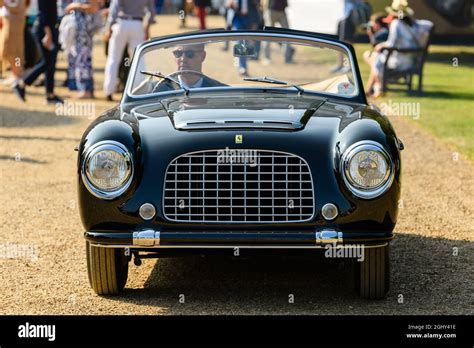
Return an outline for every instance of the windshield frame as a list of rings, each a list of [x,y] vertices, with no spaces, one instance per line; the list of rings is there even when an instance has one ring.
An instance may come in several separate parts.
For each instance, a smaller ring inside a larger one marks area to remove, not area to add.
[[[360,102],[366,104],[365,94],[361,94],[363,87],[353,47],[349,44],[338,40],[327,37],[322,34],[296,31],[291,29],[283,31],[279,30],[241,30],[229,31],[221,29],[222,30],[214,30],[185,33],[152,39],[138,46],[133,55],[138,59],[133,58],[129,76],[122,99],[122,103],[160,97],[166,98],[175,95],[184,94],[184,90],[182,89],[152,93],[142,95],[132,94],[132,88],[133,82],[137,73],[139,59],[149,48],[154,47],[160,50],[160,46],[169,47],[169,44],[178,41],[184,43],[188,42],[190,43],[204,39],[209,39],[213,38],[235,40],[242,39],[246,37],[265,39],[266,38],[278,38],[292,40],[311,46],[319,44],[334,49],[337,47],[345,52],[349,58],[352,74],[354,78],[354,84],[355,90],[353,95],[346,95],[305,89],[305,94],[309,95],[333,97]],[[245,87],[240,86],[206,87],[194,88],[190,91],[193,94],[205,92],[205,93],[237,91],[262,91],[262,90],[281,93],[284,92],[294,93],[298,91],[292,88],[284,89],[272,87],[268,85],[262,85],[262,87],[253,86]]]

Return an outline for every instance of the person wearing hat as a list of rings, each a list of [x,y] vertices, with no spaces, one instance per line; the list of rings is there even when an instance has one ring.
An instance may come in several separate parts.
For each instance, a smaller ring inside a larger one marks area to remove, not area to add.
[[[390,15],[388,16],[393,18],[395,17],[402,18],[405,16],[413,17],[414,15],[414,11],[408,5],[408,0],[393,0],[392,5],[390,6],[385,7],[385,11]]]
[[[387,53],[382,51],[385,48],[413,49],[420,47],[419,38],[418,27],[413,17],[415,12],[408,6],[407,0],[393,0],[392,5],[386,8],[388,15],[384,22],[390,22],[389,28],[389,32],[387,41],[378,44],[374,47],[374,51],[378,53],[371,66],[371,71],[366,88],[367,95],[372,96],[376,98],[382,94],[381,88],[382,84],[384,66],[387,59]],[[411,67],[414,62],[414,55],[407,53],[402,53],[395,51],[389,56],[388,67],[395,70],[405,70]]]

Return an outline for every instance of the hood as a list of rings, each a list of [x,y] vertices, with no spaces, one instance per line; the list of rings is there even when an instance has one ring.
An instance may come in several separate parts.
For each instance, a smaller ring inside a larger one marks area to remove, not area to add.
[[[346,148],[358,141],[365,140],[376,141],[384,145],[389,141],[387,134],[394,133],[387,119],[366,105],[337,100],[310,95],[297,97],[293,95],[269,93],[251,94],[242,94],[235,96],[221,95],[167,98],[153,104],[141,104],[128,111],[123,111],[121,115],[127,115],[138,128],[135,134],[139,137],[143,152],[159,153],[160,161],[168,163],[175,157],[181,154],[201,150],[231,148],[268,149],[296,154],[306,158],[318,158],[327,160],[327,165],[334,164],[334,158]]]
[[[315,97],[273,96],[249,96],[245,96],[178,97],[162,100],[161,104],[145,105],[136,108],[132,111],[135,117],[139,118],[169,117],[175,129],[180,130],[239,129],[257,129],[298,130],[304,128],[310,118],[325,101],[324,97]]]

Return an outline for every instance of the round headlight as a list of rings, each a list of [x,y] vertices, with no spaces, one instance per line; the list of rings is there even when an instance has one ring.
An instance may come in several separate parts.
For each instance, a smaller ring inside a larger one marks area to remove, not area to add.
[[[341,164],[342,166],[341,171],[347,186],[356,196],[368,199],[377,197],[386,191],[390,186],[393,179],[393,165],[390,157],[380,144],[373,142],[361,142],[353,145],[347,149],[342,158]]]
[[[85,157],[83,169],[83,177],[90,192],[101,198],[110,199],[114,198],[123,193],[128,187],[131,181],[133,169],[131,157],[126,147],[118,142],[108,141],[95,144],[88,152]]]

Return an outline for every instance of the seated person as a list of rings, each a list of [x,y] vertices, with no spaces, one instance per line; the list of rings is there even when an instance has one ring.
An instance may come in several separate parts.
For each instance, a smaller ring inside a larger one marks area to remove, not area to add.
[[[389,32],[388,23],[391,18],[386,18],[386,16],[383,12],[379,12],[372,15],[368,24],[367,30],[367,34],[371,43],[373,47],[385,41],[387,41]],[[374,62],[378,53],[372,50],[368,50],[363,53],[363,58],[366,63],[371,67]]]
[[[177,46],[172,50],[178,70],[170,75],[170,77],[180,82],[185,87],[190,89],[194,88],[219,87],[228,85],[223,84],[218,81],[208,77],[202,73],[202,66],[206,56],[206,52],[204,48],[204,44],[193,44],[195,45]],[[153,81],[154,77],[150,77],[136,88],[134,89],[133,93],[143,94],[160,92],[179,89],[180,88],[176,83],[163,79],[157,82]]]
[[[375,97],[382,95],[381,85],[382,85],[384,65],[387,60],[387,52],[381,53],[384,48],[414,49],[422,47],[419,41],[419,27],[413,17],[414,13],[412,9],[408,7],[407,1],[402,2],[394,0],[392,7],[388,7],[387,10],[393,19],[390,23],[388,39],[384,42],[380,43],[375,46],[374,51],[378,53],[373,61],[371,61],[371,71],[366,88],[366,94]],[[414,56],[409,53],[402,53],[394,51],[388,61],[388,68],[400,71],[403,71],[410,68],[414,62]]]
[[[374,46],[382,42],[387,41],[389,33],[388,24],[388,20],[383,12],[379,12],[372,15],[368,24],[367,31],[369,37],[370,43]]]

